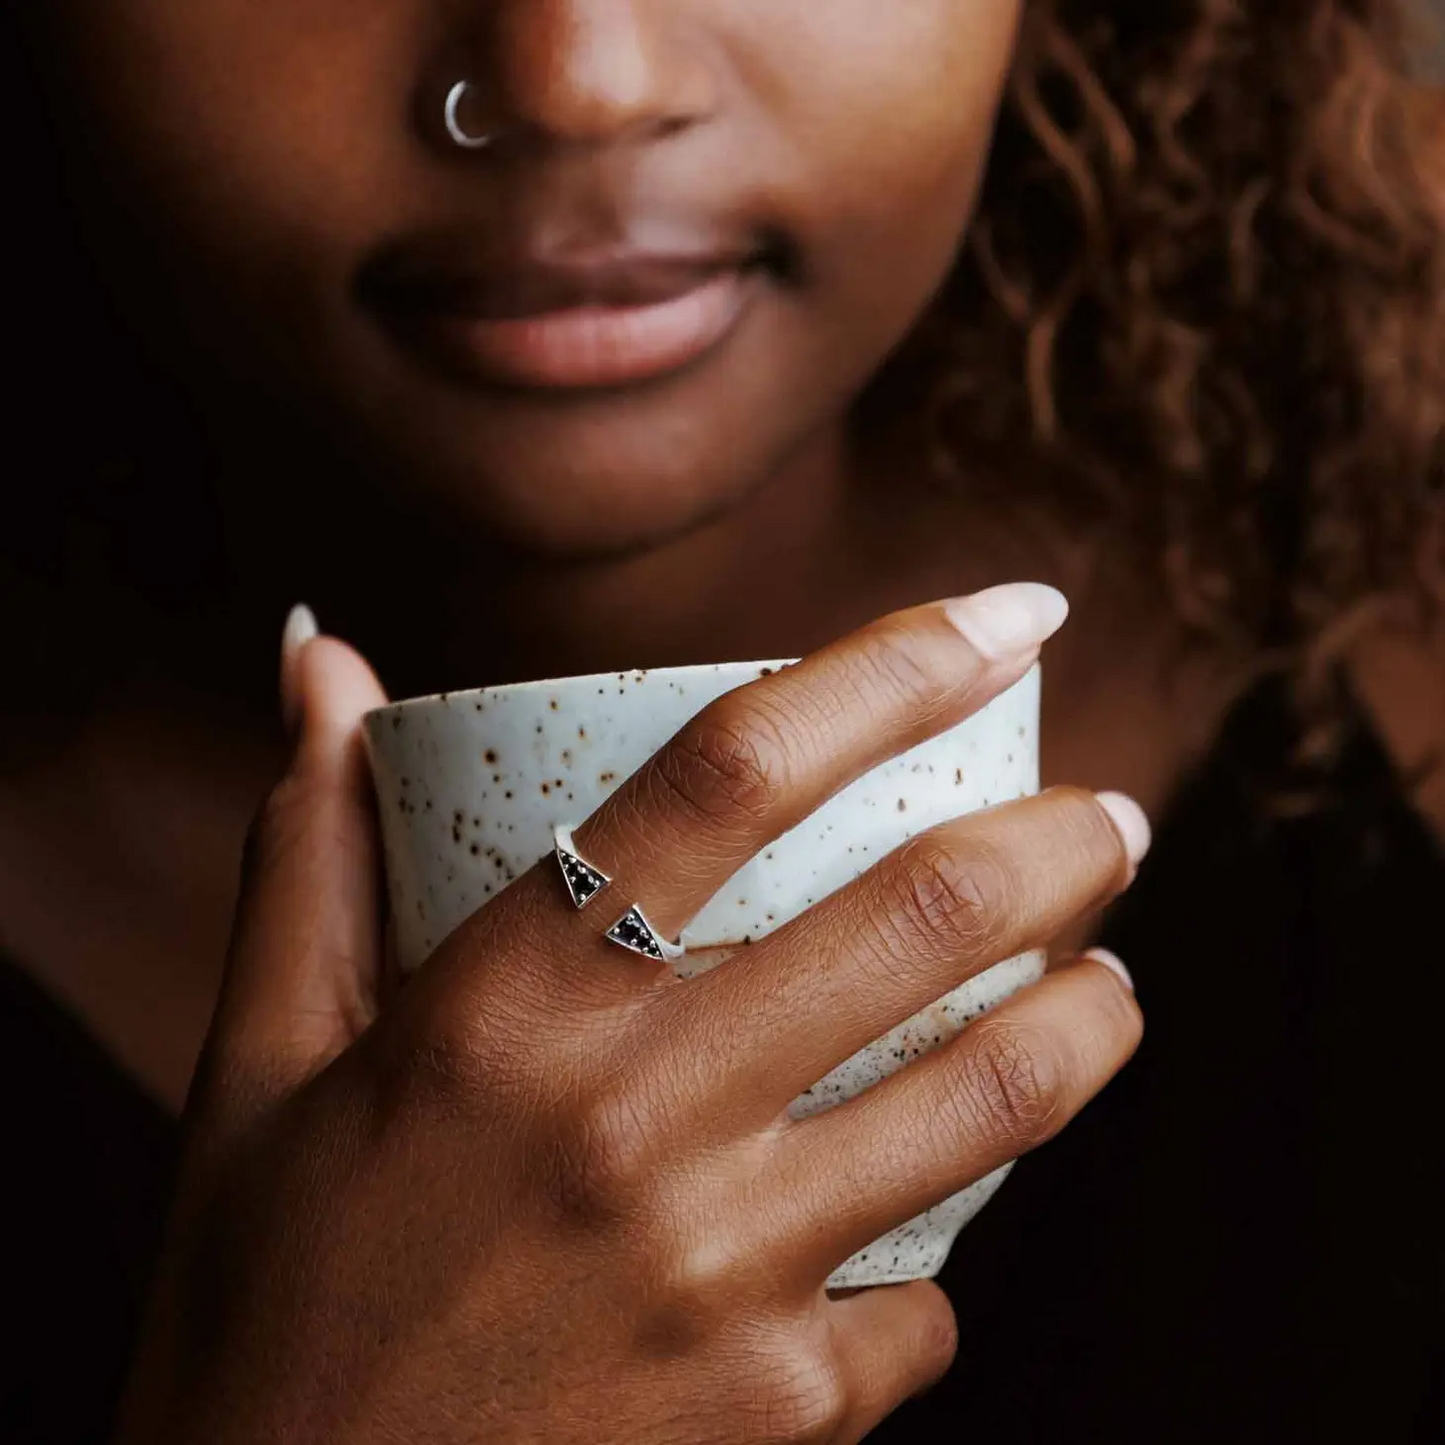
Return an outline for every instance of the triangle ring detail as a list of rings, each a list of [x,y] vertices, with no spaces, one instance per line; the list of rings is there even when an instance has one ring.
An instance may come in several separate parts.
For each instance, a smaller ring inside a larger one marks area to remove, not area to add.
[[[666,940],[647,919],[639,905],[635,904],[606,933],[607,940],[644,957],[657,961],[671,961],[682,957],[686,951],[685,945]]]
[[[612,878],[581,857],[576,848],[570,827],[558,823],[554,828],[555,853],[574,908],[583,909],[612,882]]]

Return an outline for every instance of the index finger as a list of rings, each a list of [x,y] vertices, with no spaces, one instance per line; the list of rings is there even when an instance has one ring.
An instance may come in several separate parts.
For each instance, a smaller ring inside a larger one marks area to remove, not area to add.
[[[574,832],[579,852],[606,874],[625,879],[630,894],[646,903],[649,919],[671,938],[755,853],[791,829],[858,776],[963,720],[1023,677],[1067,615],[1067,601],[1053,587],[1021,582],[903,611],[876,621],[785,669],[727,694],[706,707]]]

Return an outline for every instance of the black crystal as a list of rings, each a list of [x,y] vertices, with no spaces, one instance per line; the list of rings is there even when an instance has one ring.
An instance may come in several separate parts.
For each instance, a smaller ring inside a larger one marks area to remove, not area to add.
[[[609,881],[606,876],[578,857],[559,847],[557,853],[564,878],[575,906],[580,909],[607,886]]]

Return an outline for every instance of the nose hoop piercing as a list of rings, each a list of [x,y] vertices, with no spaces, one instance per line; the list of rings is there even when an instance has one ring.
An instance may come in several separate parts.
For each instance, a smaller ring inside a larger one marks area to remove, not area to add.
[[[473,135],[464,128],[459,117],[460,106],[473,87],[471,82],[462,80],[454,84],[447,96],[444,109],[444,118],[447,131],[454,144],[463,149],[477,150],[492,144],[494,137],[489,133]]]

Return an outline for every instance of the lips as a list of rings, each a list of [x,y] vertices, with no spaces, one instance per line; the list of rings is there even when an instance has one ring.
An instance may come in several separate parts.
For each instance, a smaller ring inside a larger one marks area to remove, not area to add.
[[[550,257],[526,254],[477,266],[454,243],[444,251],[399,256],[367,277],[367,299],[400,337],[465,379],[501,386],[563,390],[620,386],[658,378],[690,364],[720,345],[737,325],[762,280],[766,262],[761,250],[717,247],[662,253],[623,249]]]

